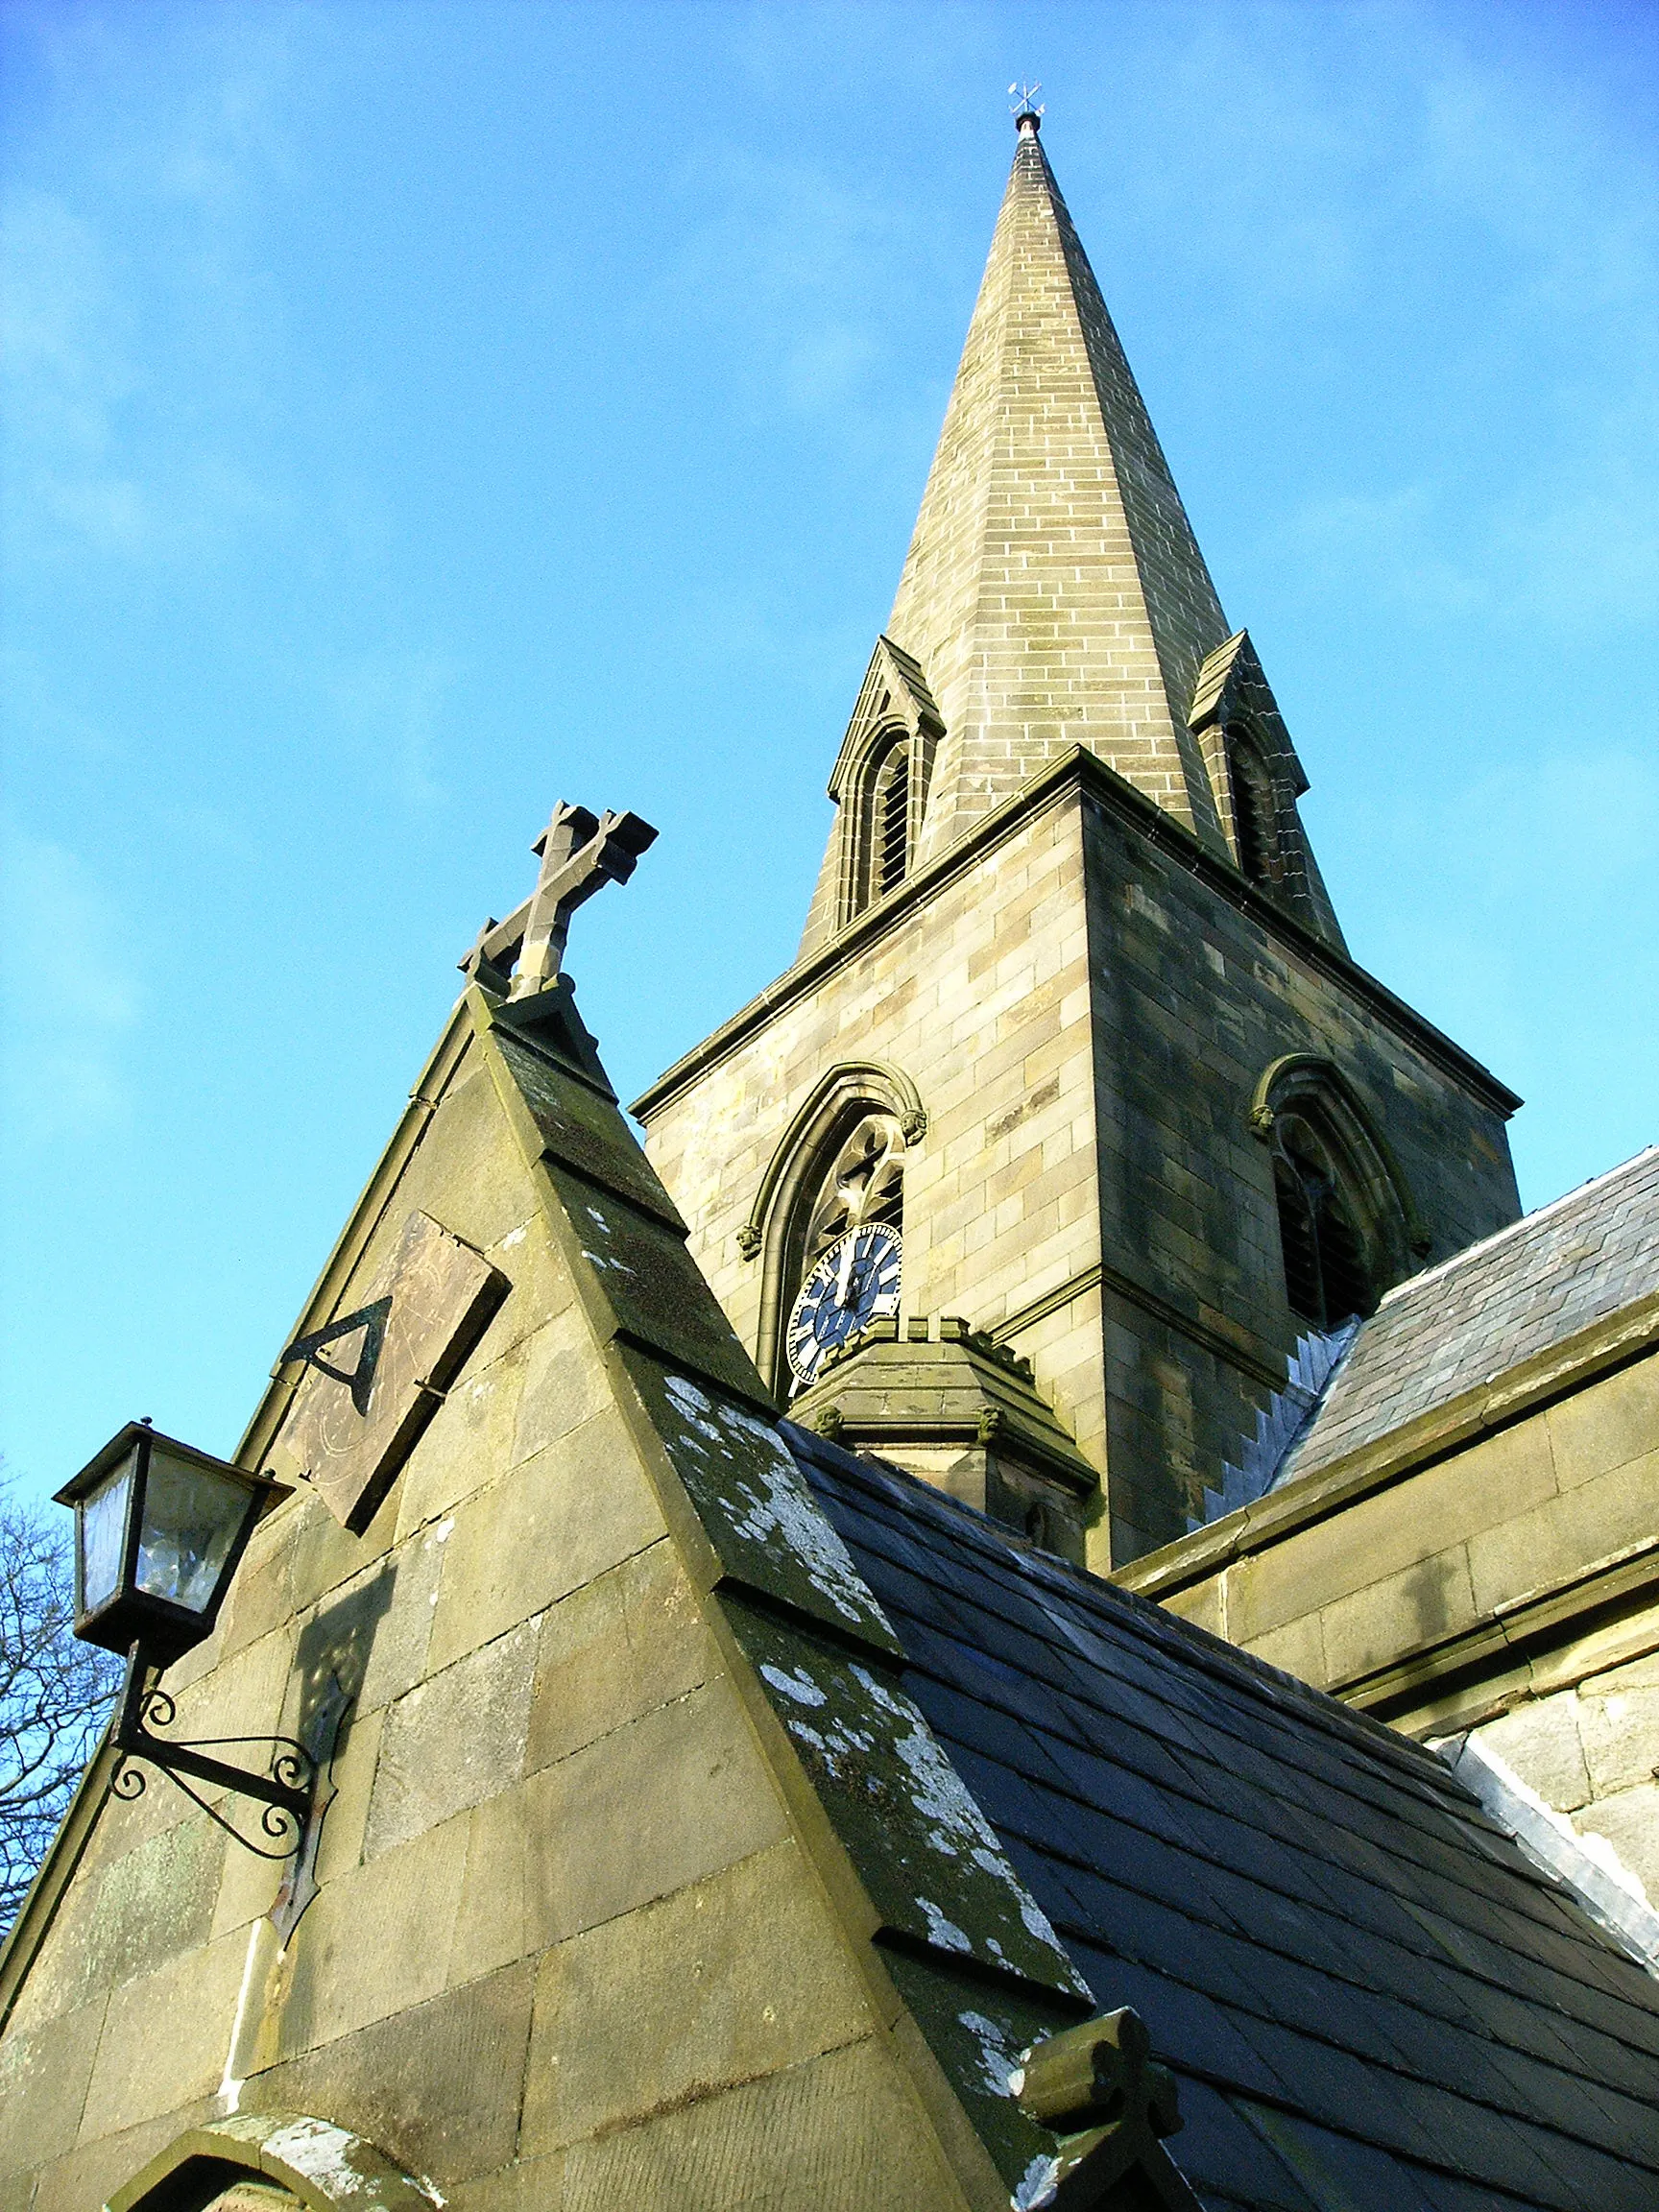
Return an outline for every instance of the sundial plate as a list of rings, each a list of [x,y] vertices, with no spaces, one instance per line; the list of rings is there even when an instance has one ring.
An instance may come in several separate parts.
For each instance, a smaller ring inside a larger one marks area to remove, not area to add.
[[[306,1360],[305,1372],[293,1401],[284,1440],[339,1522],[359,1533],[366,1527],[437,1406],[510,1286],[507,1279],[476,1251],[424,1213],[415,1209],[361,1307],[291,1348],[291,1357]]]

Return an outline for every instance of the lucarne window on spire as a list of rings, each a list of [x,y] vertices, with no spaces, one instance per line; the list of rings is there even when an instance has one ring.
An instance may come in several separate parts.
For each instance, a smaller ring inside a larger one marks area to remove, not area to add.
[[[1283,878],[1284,869],[1276,803],[1271,780],[1264,761],[1253,739],[1241,730],[1228,731],[1228,757],[1230,769],[1238,863],[1241,872],[1253,882],[1265,886],[1277,885]]]
[[[907,747],[901,741],[891,747],[877,775],[873,791],[870,824],[870,897],[877,900],[895,887],[905,875],[908,857],[909,788]]]

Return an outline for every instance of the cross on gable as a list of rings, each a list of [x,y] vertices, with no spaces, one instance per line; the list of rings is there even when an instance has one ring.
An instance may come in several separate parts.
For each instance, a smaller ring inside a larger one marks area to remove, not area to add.
[[[541,862],[535,893],[503,922],[489,921],[460,966],[469,977],[514,1000],[543,991],[558,979],[572,913],[608,881],[626,882],[639,856],[657,837],[656,829],[632,812],[606,811],[600,818],[585,807],[560,802],[532,849]]]

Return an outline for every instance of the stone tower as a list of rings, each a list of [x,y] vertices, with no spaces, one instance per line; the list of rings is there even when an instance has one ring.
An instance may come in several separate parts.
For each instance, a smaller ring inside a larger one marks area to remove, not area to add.
[[[1504,1130],[1514,1094],[1350,959],[1296,810],[1306,779],[1247,632],[1232,631],[1028,111],[892,614],[877,644],[829,783],[836,814],[795,965],[659,1080],[637,1103],[652,1159],[694,1230],[692,1250],[768,1383],[805,1421],[902,1464],[1099,1570],[1177,1537],[1204,1514],[1204,1486],[1284,1382],[1300,1340],[1331,1332],[1404,1276],[1508,1223],[1519,1209]]]

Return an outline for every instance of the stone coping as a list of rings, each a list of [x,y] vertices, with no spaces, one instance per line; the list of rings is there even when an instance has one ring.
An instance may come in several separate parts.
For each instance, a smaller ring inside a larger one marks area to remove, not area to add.
[[[1382,1490],[1561,1397],[1601,1374],[1641,1357],[1659,1342],[1659,1292],[1652,1293],[1377,1439],[1151,1553],[1113,1571],[1112,1581],[1158,1600],[1205,1581],[1240,1559],[1268,1551],[1370,1494]]]
[[[1059,757],[934,861],[919,869],[810,956],[793,966],[658,1078],[632,1104],[629,1111],[648,1126],[653,1117],[782,1009],[813,990],[825,976],[896,928],[939,888],[969,871],[984,854],[1006,841],[1041,812],[1081,791],[1137,829],[1224,900],[1261,924],[1289,950],[1343,987],[1481,1103],[1507,1118],[1524,1101],[1488,1070],[1373,976],[1251,885],[1230,862],[1211,852],[1196,835],[1088,749],[1078,746]]]
[[[239,2116],[187,2129],[108,2200],[102,2212],[158,2212],[177,2201],[185,2168],[201,2166],[204,2182],[218,2176],[228,2187],[237,2172],[278,2183],[310,2212],[432,2212],[442,2200],[402,2172],[370,2143],[332,2123],[303,2115],[278,2112]]]

